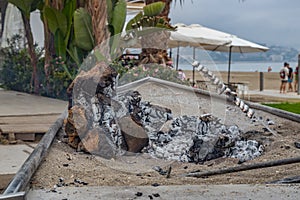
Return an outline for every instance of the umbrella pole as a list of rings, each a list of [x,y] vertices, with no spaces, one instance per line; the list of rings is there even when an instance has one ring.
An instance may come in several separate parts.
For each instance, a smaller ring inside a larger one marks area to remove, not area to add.
[[[178,70],[179,56],[179,46],[178,44],[177,52],[176,65],[176,72]]]
[[[232,46],[230,46],[229,50],[229,54],[228,69],[228,75],[227,82],[229,86],[230,80],[230,72],[231,68],[230,70],[231,66],[231,58],[232,50]]]
[[[192,85],[194,88],[195,84],[195,68],[193,65],[193,80]],[[195,47],[193,47],[193,61],[195,61]]]
[[[193,61],[195,61],[195,47],[193,47]]]
[[[300,53],[298,56],[298,76],[297,74],[298,78],[298,81],[297,94],[300,95]]]

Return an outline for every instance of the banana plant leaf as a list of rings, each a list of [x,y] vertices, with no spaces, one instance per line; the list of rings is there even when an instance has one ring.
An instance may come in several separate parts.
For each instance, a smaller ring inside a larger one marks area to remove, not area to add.
[[[139,12],[136,16],[129,21],[126,26],[126,31],[128,31],[132,29],[133,28],[133,24],[138,23],[143,17],[143,13],[141,12]]]
[[[64,37],[60,30],[57,30],[54,36],[55,49],[57,54],[63,58],[64,61],[66,58],[66,50],[67,46],[65,42],[64,41]]]
[[[14,5],[20,9],[27,18],[31,17],[30,16],[30,13],[36,9],[37,9],[37,7],[40,2],[40,0],[8,0],[8,2]]]
[[[115,7],[114,7],[111,20],[111,24],[113,28],[114,32],[113,35],[115,35],[121,33],[125,23],[126,19],[126,4],[125,0],[119,0]]]
[[[74,14],[74,23],[75,41],[77,45],[77,46],[87,51],[89,51],[93,49],[94,47],[94,40],[92,26],[92,21],[91,17],[87,11],[83,8],[80,8],[76,10]]]
[[[62,11],[63,13],[66,17],[67,22],[67,26],[65,38],[65,43],[68,43],[72,28],[73,22],[73,15],[76,9],[76,1],[72,0],[69,1],[68,0],[64,7]]]
[[[50,30],[54,35],[58,29],[59,29],[64,36],[65,36],[67,32],[67,28],[68,24],[66,16],[62,13],[55,9],[48,6],[45,6],[44,10],[44,14],[47,20],[49,27]]]
[[[163,10],[165,7],[165,3],[161,2],[154,2],[156,3],[152,3],[148,5],[144,6],[143,11],[145,16],[151,17],[159,15]]]

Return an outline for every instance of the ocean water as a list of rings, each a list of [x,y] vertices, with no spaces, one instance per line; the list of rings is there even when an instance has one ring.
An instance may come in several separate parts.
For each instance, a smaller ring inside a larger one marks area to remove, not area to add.
[[[271,66],[272,70],[272,72],[279,72],[282,66],[283,66],[283,62],[233,62],[230,67],[232,72],[234,71],[243,72],[257,72],[255,71],[262,72],[267,72],[268,67]],[[224,71],[228,71],[228,62],[226,63],[220,63],[204,62],[200,63],[205,66],[211,70]],[[190,64],[184,63],[179,63],[178,67],[179,69],[188,70],[192,70],[192,66]],[[298,64],[299,63],[293,62],[289,62],[290,66],[295,70],[295,68]]]

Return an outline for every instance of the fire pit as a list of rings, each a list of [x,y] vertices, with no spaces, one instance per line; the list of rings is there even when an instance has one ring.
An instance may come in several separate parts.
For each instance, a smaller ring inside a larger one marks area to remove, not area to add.
[[[295,164],[235,173],[211,176],[207,178],[187,178],[181,175],[191,172],[203,172],[241,166],[269,161],[295,157],[299,155],[299,150],[293,144],[298,140],[300,124],[271,114],[260,110],[254,111],[262,119],[250,118],[234,103],[226,100],[223,95],[209,95],[208,92],[152,78],[147,78],[117,88],[109,106],[99,106],[119,117],[114,121],[107,115],[98,115],[115,123],[108,124],[111,129],[122,130],[128,134],[116,131],[115,141],[122,141],[121,145],[117,143],[119,147],[111,140],[111,133],[105,131],[104,123],[100,126],[98,121],[93,118],[92,109],[81,103],[84,97],[92,98],[95,93],[95,88],[89,86],[93,95],[84,92],[75,94],[81,97],[74,101],[73,115],[76,120],[69,122],[74,124],[82,137],[81,144],[75,150],[62,142],[62,138],[58,137],[54,142],[47,157],[37,171],[32,181],[32,187],[37,188],[42,187],[48,189],[59,183],[60,177],[64,178],[65,185],[74,185],[74,179],[82,181],[90,186],[108,186],[157,185],[225,184],[237,183],[252,184],[269,182],[291,176],[299,175],[299,165]],[[128,104],[134,99],[139,101],[139,107],[145,109],[144,120],[139,115],[135,117],[132,106],[130,115]],[[261,144],[264,148],[262,155],[238,165],[242,159],[227,157],[247,152],[244,156],[261,152]],[[266,124],[270,123],[269,128],[276,131],[278,135],[271,134],[259,120],[264,120]],[[184,151],[188,162],[183,162],[176,160],[183,157],[178,151],[187,149],[190,151]],[[77,151],[81,148],[88,147],[92,150],[89,155]],[[153,121],[151,127],[155,127],[156,132],[147,126],[147,115]],[[210,155],[219,155],[215,152],[221,153],[221,157],[207,161],[200,161],[211,159]],[[197,123],[202,124],[202,128],[192,133]],[[216,142],[207,144],[218,144],[214,146],[202,145],[208,140]],[[176,143],[181,149],[170,148],[172,143]],[[226,144],[227,151],[219,147],[218,140],[220,144]],[[230,144],[228,138],[233,142],[235,137],[240,140]],[[130,137],[133,133],[139,133],[139,137]],[[180,135],[183,130],[191,130],[186,134]],[[166,138],[167,133],[175,133],[175,135]],[[201,134],[206,126],[208,134]],[[218,137],[211,136],[215,129]],[[144,143],[141,147],[132,145]],[[189,135],[189,142],[180,140],[188,138]],[[75,133],[73,139],[74,145],[76,142]],[[218,149],[212,154],[209,150]],[[84,136],[83,130],[89,130]],[[83,108],[90,109],[87,113]],[[157,113],[150,112],[158,109]],[[166,154],[158,155],[161,151]],[[89,138],[96,139],[89,142]],[[134,129],[137,131],[127,132]],[[138,153],[133,153],[136,149]]]
[[[186,86],[182,86],[171,82],[172,87],[177,87],[181,90],[187,90],[193,98],[185,99],[187,105],[176,102],[175,106],[180,107],[179,111],[175,111],[175,116],[169,106],[183,97],[173,95],[173,102],[165,95],[175,90],[171,88],[170,83],[158,81],[155,88],[160,95],[156,102],[144,101],[143,96],[138,90],[124,89],[120,91],[114,89],[115,82],[113,70],[105,66],[96,66],[94,69],[99,75],[98,79],[88,74],[80,76],[75,82],[73,90],[73,98],[74,102],[72,106],[68,123],[66,125],[66,131],[69,136],[69,144],[75,147],[79,150],[83,150],[103,157],[109,159],[117,156],[128,155],[128,153],[141,153],[148,154],[155,158],[185,162],[202,163],[209,160],[222,157],[230,157],[237,158],[241,162],[247,161],[259,156],[263,153],[263,145],[254,140],[247,140],[242,130],[237,125],[225,125],[220,118],[216,117],[213,112],[207,112],[207,104],[205,110],[201,109],[201,104],[193,91]],[[231,90],[223,89],[224,85],[213,75],[208,70],[202,69],[219,86],[221,91],[226,93],[232,94]],[[253,111],[237,97],[236,102],[247,115],[252,115]],[[142,81],[138,81],[128,85],[136,85],[137,89],[146,86],[148,93],[153,85],[146,84]],[[224,102],[216,103],[215,100],[210,99],[212,104],[210,109],[213,110],[214,105],[223,106],[223,112],[225,112]],[[199,106],[196,112],[195,105]],[[124,88],[129,87],[125,85],[120,88]],[[99,68],[103,71],[99,74]],[[185,112],[189,109],[190,114]],[[167,106],[162,104],[167,103]]]

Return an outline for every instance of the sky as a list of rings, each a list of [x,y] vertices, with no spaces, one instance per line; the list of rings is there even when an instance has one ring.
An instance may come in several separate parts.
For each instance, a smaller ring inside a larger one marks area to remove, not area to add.
[[[173,0],[170,13],[171,23],[198,24],[229,33],[250,41],[267,46],[273,45],[277,45],[295,48],[300,51],[300,1],[298,0],[215,0],[184,0],[182,7],[178,1]]]

